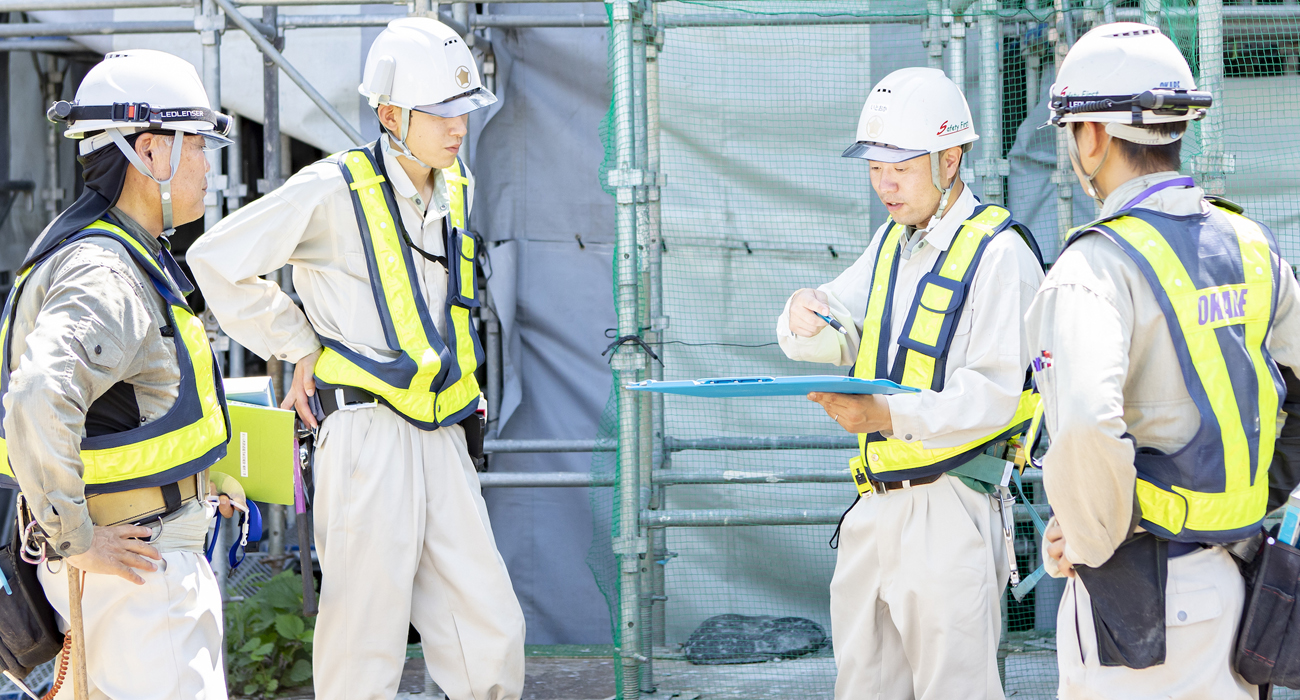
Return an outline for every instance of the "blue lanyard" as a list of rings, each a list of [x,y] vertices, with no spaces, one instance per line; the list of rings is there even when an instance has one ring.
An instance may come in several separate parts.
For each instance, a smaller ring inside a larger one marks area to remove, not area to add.
[[[1152,186],[1143,191],[1121,208],[1120,211],[1125,211],[1130,209],[1139,203],[1160,191],[1173,187],[1192,187],[1196,184],[1193,178],[1189,176],[1181,176],[1181,177],[1170,179]]]

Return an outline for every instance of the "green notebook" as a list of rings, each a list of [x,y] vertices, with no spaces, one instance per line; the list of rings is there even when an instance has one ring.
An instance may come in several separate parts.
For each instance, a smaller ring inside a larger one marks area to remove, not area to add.
[[[236,478],[243,487],[249,500],[291,506],[294,502],[294,471],[296,467],[294,451],[295,411],[285,410],[230,401],[228,405],[231,423],[231,437],[225,457],[212,466],[212,470],[228,474]]]

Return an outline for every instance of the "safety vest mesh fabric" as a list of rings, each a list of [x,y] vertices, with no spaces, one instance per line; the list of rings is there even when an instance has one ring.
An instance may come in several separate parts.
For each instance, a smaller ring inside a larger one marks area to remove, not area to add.
[[[107,493],[172,483],[204,470],[226,455],[229,426],[220,374],[203,325],[184,302],[161,265],[138,240],[111,222],[99,221],[67,239],[19,273],[6,304],[0,332],[0,485],[16,484],[3,434],[3,396],[9,390],[12,339],[9,334],[24,285],[34,269],[61,249],[88,236],[106,236],[122,243],[138,265],[146,272],[165,301],[180,370],[178,396],[172,407],[159,419],[130,430],[82,439],[80,450],[86,494]]]
[[[1015,224],[1008,210],[994,205],[982,205],[961,225],[947,251],[940,256],[931,272],[921,277],[911,310],[897,337],[898,348],[892,370],[887,365],[891,338],[893,293],[897,274],[900,243],[906,227],[896,223],[888,227],[875,259],[859,352],[852,376],[870,379],[890,379],[903,385],[939,391],[943,388],[948,351],[978,264],[990,240]],[[1024,431],[1038,402],[1038,395],[1026,388],[1010,421],[989,435],[952,448],[927,448],[922,441],[911,442],[885,438],[878,433],[858,434],[860,453],[849,463],[858,489],[863,494],[872,491],[870,481],[892,481],[924,478],[949,471],[973,459],[991,443],[1009,438]]]
[[[337,160],[349,187],[366,256],[373,294],[389,348],[399,357],[387,362],[370,359],[329,338],[320,338],[324,348],[314,370],[320,388],[356,387],[368,391],[415,426],[428,430],[458,422],[477,409],[480,388],[474,373],[484,360],[484,352],[470,316],[471,309],[480,305],[476,295],[476,240],[464,230],[468,208],[468,181],[460,160],[442,173],[450,191],[450,211],[444,222],[447,274],[446,342],[439,336],[421,292],[411,250],[403,241],[401,218],[390,182],[373,150],[364,148],[343,152]]]
[[[1200,425],[1191,442],[1171,455],[1140,447],[1135,457],[1137,498],[1145,530],[1181,542],[1224,543],[1244,539],[1256,532],[1267,510],[1268,470],[1274,450],[1279,404],[1286,391],[1280,373],[1265,346],[1275,311],[1278,274],[1276,243],[1268,229],[1221,204],[1205,215],[1178,217],[1138,208],[1073,233],[1066,246],[1087,233],[1100,233],[1120,247],[1139,267],[1163,310],[1187,389],[1200,415]]]

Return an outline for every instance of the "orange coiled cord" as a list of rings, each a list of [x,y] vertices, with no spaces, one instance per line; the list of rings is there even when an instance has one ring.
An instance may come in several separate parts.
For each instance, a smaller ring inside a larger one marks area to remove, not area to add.
[[[53,700],[60,690],[65,679],[72,650],[72,635],[70,630],[65,636],[65,640],[60,655],[60,661],[54,682],[49,692],[44,695],[42,700]]]

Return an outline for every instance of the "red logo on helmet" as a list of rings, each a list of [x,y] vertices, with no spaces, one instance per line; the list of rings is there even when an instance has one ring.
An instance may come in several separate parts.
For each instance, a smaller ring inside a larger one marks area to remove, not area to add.
[[[965,120],[955,124],[951,124],[946,120],[939,126],[936,136],[944,136],[954,134],[971,128],[970,122]]]

